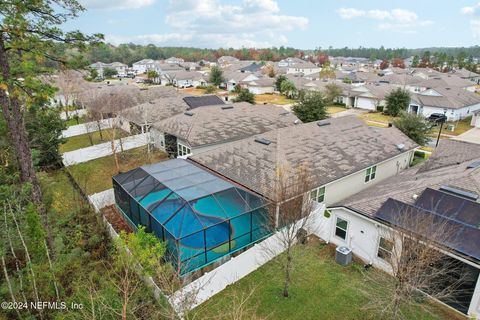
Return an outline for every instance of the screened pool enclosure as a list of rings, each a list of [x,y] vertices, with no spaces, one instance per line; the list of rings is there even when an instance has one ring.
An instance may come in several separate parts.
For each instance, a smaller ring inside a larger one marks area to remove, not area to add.
[[[174,159],[140,167],[113,177],[113,182],[116,204],[128,224],[135,230],[140,225],[145,226],[146,232],[152,232],[161,240],[167,242],[167,257],[180,271],[182,275],[198,269],[263,238],[269,234],[268,221],[268,207],[270,203],[261,197],[210,172],[186,160],[180,159]]]

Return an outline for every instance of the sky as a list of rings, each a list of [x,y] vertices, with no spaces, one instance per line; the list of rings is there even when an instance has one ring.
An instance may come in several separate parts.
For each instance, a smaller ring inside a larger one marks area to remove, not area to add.
[[[420,48],[438,46],[472,46],[480,43],[480,2],[473,0],[361,0],[197,0],[78,0],[86,9],[77,19],[70,21],[64,26],[65,30],[78,29],[86,33],[103,33],[107,42],[115,45],[131,42],[138,44],[154,44],[158,46],[190,46],[202,48],[226,48],[288,46],[300,49],[354,47],[359,47]]]

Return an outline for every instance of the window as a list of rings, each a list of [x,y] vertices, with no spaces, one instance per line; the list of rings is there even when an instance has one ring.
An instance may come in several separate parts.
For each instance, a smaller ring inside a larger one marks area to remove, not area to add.
[[[376,175],[376,170],[377,166],[376,165],[366,169],[365,183],[366,183],[370,181],[375,179]]]
[[[191,154],[191,149],[188,147],[179,143],[178,144],[178,156],[186,156]]]
[[[389,240],[382,237],[380,237],[380,238],[377,255],[380,258],[386,261],[389,261],[391,258],[393,247],[393,242]]]
[[[313,200],[319,203],[323,203],[325,199],[325,186],[321,187],[320,187],[313,190],[310,195],[312,200]]]
[[[348,223],[347,221],[337,217],[336,222],[335,235],[340,238],[344,240],[346,239]]]

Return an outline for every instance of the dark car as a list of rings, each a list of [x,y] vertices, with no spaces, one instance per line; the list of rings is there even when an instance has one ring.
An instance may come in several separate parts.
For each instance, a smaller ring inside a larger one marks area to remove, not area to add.
[[[428,121],[436,123],[441,123],[446,122],[447,118],[448,117],[444,114],[440,113],[432,113],[427,119]]]

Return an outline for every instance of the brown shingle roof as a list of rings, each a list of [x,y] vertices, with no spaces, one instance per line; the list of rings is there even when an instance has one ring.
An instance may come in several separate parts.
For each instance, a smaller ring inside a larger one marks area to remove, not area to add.
[[[193,147],[237,140],[260,133],[284,127],[293,126],[295,121],[298,121],[297,117],[276,106],[270,105],[252,105],[245,102],[232,104],[233,108],[228,108],[228,105],[205,106],[191,110],[192,115],[180,114],[163,121],[156,123],[152,126],[162,132],[166,132],[187,141]]]
[[[353,116],[327,120],[331,125],[320,126],[315,122],[298,125],[268,132],[235,142],[201,154],[194,155],[191,159],[255,191],[268,197],[272,197],[271,190],[275,183],[276,170],[281,167],[287,170],[292,169],[290,174],[294,174],[298,167],[304,165],[311,171],[312,184],[320,186],[400,154],[417,146],[396,128],[375,128],[367,126],[363,121]],[[264,137],[272,142],[268,145],[264,145],[253,141],[257,137]],[[405,144],[404,151],[397,150],[396,144]]]

